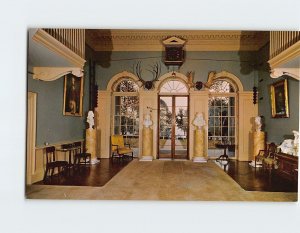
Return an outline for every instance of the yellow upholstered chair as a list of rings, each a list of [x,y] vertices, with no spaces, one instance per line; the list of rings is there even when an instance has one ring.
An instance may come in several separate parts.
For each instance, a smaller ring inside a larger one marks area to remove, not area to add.
[[[277,148],[276,144],[272,142],[273,143],[268,144],[266,150],[260,150],[258,154],[255,159],[255,167],[258,162],[261,161],[263,168],[267,168],[271,173],[272,169],[273,169],[277,167],[277,161],[275,155]]]
[[[123,135],[112,135],[111,138],[111,146],[112,158],[116,157],[121,158],[123,158],[125,154],[126,155],[131,154],[131,158],[133,158],[133,151],[130,146],[130,144],[126,144],[124,143],[124,139]]]

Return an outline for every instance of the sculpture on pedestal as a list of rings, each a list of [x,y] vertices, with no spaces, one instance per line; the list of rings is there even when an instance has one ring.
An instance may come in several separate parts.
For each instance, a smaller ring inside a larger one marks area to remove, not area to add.
[[[145,119],[144,117],[143,125],[145,128],[149,128],[153,123],[152,121],[149,113],[145,114]]]
[[[262,126],[262,121],[261,116],[256,116],[255,119],[255,128],[256,132],[261,132]]]
[[[150,126],[153,124],[151,117],[149,113],[148,113],[144,115],[143,126],[144,126],[142,132],[142,158],[139,160],[142,161],[152,161],[153,159],[153,131]]]
[[[203,128],[206,124],[203,114],[204,113],[196,113],[195,119],[193,120],[193,124],[196,128],[194,131],[194,152],[193,161],[196,162],[207,162],[207,161],[204,157],[204,132]]]
[[[88,114],[86,122],[89,124],[89,129],[92,129],[94,125],[94,115],[93,111],[89,111]]]
[[[261,167],[262,165],[262,161],[257,156],[261,150],[264,150],[265,142],[265,132],[262,131],[262,127],[263,125],[262,120],[262,116],[256,116],[254,120],[254,125],[255,129],[253,133],[253,159],[250,165],[254,167]]]
[[[196,116],[193,122],[194,127],[195,125],[199,130],[203,129],[201,128],[206,125],[203,115],[203,113],[196,113]]]
[[[96,153],[96,131],[94,128],[94,115],[93,111],[89,111],[88,114],[86,122],[90,125],[89,126],[86,130],[86,148],[87,152],[91,154],[91,163],[94,164],[99,163],[99,160],[97,160]]]

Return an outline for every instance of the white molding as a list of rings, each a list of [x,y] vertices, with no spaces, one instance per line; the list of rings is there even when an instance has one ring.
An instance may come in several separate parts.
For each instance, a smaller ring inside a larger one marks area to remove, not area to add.
[[[76,76],[79,77],[83,77],[83,71],[81,68],[75,67],[33,67],[33,79],[36,79],[46,81],[52,81],[56,80],[61,77],[62,77],[67,74],[71,73]]]
[[[48,48],[50,50],[54,52],[68,60],[71,64],[75,65],[76,67],[83,68],[84,64],[85,64],[86,60],[82,58],[64,45],[53,37],[43,30],[42,29],[38,29],[36,33],[34,35],[32,39]]]
[[[287,75],[295,79],[300,80],[300,68],[275,68],[271,70],[270,74],[271,78],[278,78],[284,75]]]
[[[279,68],[286,63],[294,59],[299,56],[300,56],[300,41],[297,42],[279,54],[268,61],[268,62],[270,65],[271,70],[277,68]]]
[[[173,71],[171,72],[166,73],[159,77],[158,81],[155,84],[155,88],[154,88],[159,94],[160,89],[163,84],[169,80],[175,80],[173,79],[179,80],[177,79],[181,80],[184,85],[186,85],[188,92],[183,94],[189,94],[190,89],[188,85],[188,78],[187,76],[183,74],[178,72]],[[178,95],[178,93],[175,94]],[[169,92],[168,94],[170,94]]]
[[[129,78],[138,83],[139,82],[139,78],[134,74],[130,72],[126,71],[121,71],[123,72],[120,72],[113,76],[109,81],[107,85],[107,86],[106,90],[110,92],[113,92],[114,90],[114,88],[117,82],[120,81],[121,78]]]
[[[244,89],[242,84],[239,78],[233,74],[229,72],[225,71],[221,71],[221,72],[215,74],[215,77],[214,75],[213,80],[219,79],[221,78],[225,78],[231,80],[236,85],[238,89],[237,92],[243,92]]]
[[[37,93],[32,92],[28,92],[28,97],[27,101],[28,105],[27,120],[27,149],[26,162],[27,160],[26,169],[26,184],[31,184],[35,181],[33,177],[35,173],[36,167],[35,161],[36,153],[35,149],[36,139],[36,111]]]
[[[175,45],[182,46],[184,45],[186,41],[174,36],[172,37],[171,37],[167,39],[162,42],[164,45]]]
[[[92,30],[86,30],[87,35],[86,40],[87,44],[96,51],[163,51],[164,47],[162,42],[169,37],[175,37],[186,41],[185,46],[185,51],[257,51],[268,42],[268,32],[246,31],[237,31],[229,30],[225,31],[219,30],[210,31],[206,30],[104,30]]]

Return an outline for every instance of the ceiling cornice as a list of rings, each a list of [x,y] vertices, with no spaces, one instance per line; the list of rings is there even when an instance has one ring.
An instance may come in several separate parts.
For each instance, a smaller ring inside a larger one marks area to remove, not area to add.
[[[162,51],[164,47],[162,41],[173,36],[180,38],[186,41],[185,49],[189,51],[254,51],[258,50],[269,41],[269,32],[247,31],[207,31],[191,30],[187,31],[181,30],[134,30],[112,30],[90,29],[86,31],[86,43],[96,51]]]

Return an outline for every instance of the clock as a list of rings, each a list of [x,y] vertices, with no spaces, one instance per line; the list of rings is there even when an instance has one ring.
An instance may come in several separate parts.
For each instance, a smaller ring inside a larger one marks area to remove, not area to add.
[[[185,41],[179,38],[175,37],[171,37],[163,41],[163,43],[165,47],[165,58],[164,63],[167,65],[176,65],[180,66],[183,64],[184,60],[184,47]]]
[[[184,60],[184,52],[183,47],[176,46],[176,47],[169,46],[165,48],[165,64],[168,65],[182,65]]]

